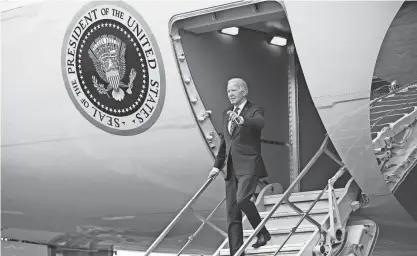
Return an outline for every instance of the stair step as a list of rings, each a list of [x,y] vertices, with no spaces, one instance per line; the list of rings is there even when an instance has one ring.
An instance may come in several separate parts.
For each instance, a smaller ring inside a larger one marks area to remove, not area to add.
[[[298,244],[305,243],[311,236],[315,230],[315,228],[313,227],[305,227],[303,228],[297,228],[297,229],[294,234],[290,237],[287,243],[288,244]],[[268,243],[269,245],[278,244],[282,244],[290,233],[291,229],[271,229],[267,231],[269,231],[271,235],[271,239]],[[244,230],[244,241],[246,241],[253,232],[253,230]],[[253,244],[256,240],[256,238],[253,238]]]
[[[245,251],[245,255],[273,255],[280,246],[281,245],[272,245],[268,246],[268,245],[255,249],[249,246]],[[304,244],[287,244],[281,249],[280,253],[276,254],[279,255],[294,256],[298,254]],[[220,255],[230,255],[230,253],[229,249],[223,249],[220,251]]]
[[[294,203],[297,207],[304,211],[304,212],[308,210],[313,202],[314,201],[307,201],[305,202],[298,202]],[[319,201],[314,205],[313,210],[319,209],[323,209],[328,207],[328,201],[326,200],[322,200],[320,201]],[[287,204],[281,204],[277,210],[276,212],[296,212]],[[269,205],[265,205],[265,211],[269,211],[273,208],[274,204],[267,204]]]
[[[314,201],[321,192],[322,191],[309,191],[305,192],[299,192],[295,193],[290,196],[290,201],[293,202],[299,202]],[[281,200],[283,196],[283,194],[276,194],[278,195],[273,195],[265,196],[264,201],[264,205],[274,204]],[[340,197],[344,192],[344,188],[340,189],[336,189],[334,190],[337,198],[341,198]],[[325,200],[328,199],[328,192],[326,192],[321,196],[321,200]]]
[[[273,228],[269,230],[269,233],[272,235],[276,235],[289,234],[291,231],[291,229]],[[299,226],[295,232],[296,233],[300,233],[313,232],[317,229],[313,226],[311,227],[306,227],[300,228]],[[252,234],[253,232],[253,230],[243,230],[244,236],[248,236]]]
[[[300,216],[301,218],[301,215],[293,210],[292,209],[292,208],[287,211],[280,211],[279,207],[277,211],[272,215],[272,218],[286,217],[295,216]],[[311,214],[320,214],[324,213],[326,214],[328,213],[328,209],[327,204],[325,208],[314,208],[308,213]],[[261,218],[263,218],[267,216],[269,212],[267,211],[263,212],[260,212]]]
[[[274,214],[271,219],[270,218],[266,224],[267,229],[278,229],[276,228],[283,229],[289,229],[295,226],[301,218],[301,216],[299,215],[281,216]],[[325,218],[328,212],[326,211],[322,213],[314,213],[309,216],[313,218],[314,219],[319,223],[321,223]],[[307,228],[316,227],[307,220],[305,218],[301,223],[299,227],[300,228]],[[260,215],[263,220],[266,217],[268,213],[266,212],[261,212]],[[245,229],[248,224],[245,223]],[[250,227],[247,228],[250,229]]]

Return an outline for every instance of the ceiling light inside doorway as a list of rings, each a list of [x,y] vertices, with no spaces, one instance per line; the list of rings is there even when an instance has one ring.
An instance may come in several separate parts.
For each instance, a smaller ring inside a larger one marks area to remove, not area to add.
[[[271,39],[270,44],[280,46],[285,46],[287,43],[287,39],[283,37],[281,37],[275,36]]]
[[[239,28],[237,27],[228,27],[230,28],[225,28],[221,30],[221,33],[231,35],[237,35],[239,31]]]

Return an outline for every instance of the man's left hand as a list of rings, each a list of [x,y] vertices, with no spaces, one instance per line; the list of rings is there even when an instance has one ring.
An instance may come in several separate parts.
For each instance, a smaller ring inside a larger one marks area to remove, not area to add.
[[[244,118],[242,116],[238,116],[235,120],[238,125],[242,125],[244,122]]]

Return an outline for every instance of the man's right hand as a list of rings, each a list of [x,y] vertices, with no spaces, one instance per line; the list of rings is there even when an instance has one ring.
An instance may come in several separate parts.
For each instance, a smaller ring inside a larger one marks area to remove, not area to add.
[[[213,167],[209,174],[208,178],[210,179],[211,178],[217,176],[220,171],[218,168],[214,167]]]

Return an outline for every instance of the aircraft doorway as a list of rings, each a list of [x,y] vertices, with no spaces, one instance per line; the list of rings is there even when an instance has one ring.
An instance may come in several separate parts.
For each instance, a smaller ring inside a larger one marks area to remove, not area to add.
[[[175,16],[171,23],[171,35],[179,69],[189,101],[207,145],[215,156],[220,140],[214,136],[221,132],[223,110],[230,105],[226,91],[227,81],[234,77],[243,78],[249,85],[249,101],[265,108],[265,126],[263,130],[262,137],[265,142],[271,141],[279,143],[262,143],[262,153],[269,176],[267,180],[270,183],[278,182],[286,189],[316,152],[325,138],[326,132],[309,93],[300,64],[299,64],[289,24],[283,7],[277,2],[270,1],[253,4],[234,3],[226,6],[222,9],[215,8],[199,11],[193,14]],[[296,189],[303,191],[323,188],[328,180],[337,170],[339,166],[326,156],[319,159]]]

